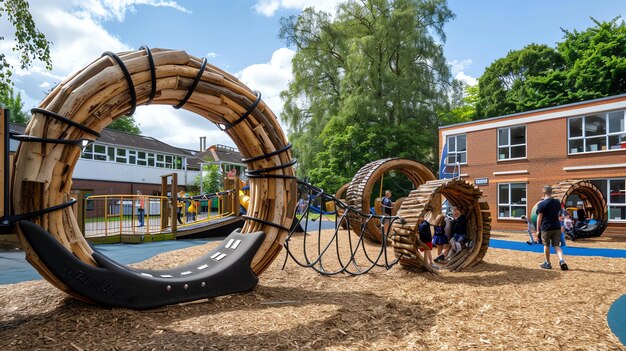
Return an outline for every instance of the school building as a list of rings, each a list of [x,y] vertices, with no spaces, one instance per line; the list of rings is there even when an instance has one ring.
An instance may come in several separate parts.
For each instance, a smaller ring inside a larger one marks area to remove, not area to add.
[[[609,218],[607,233],[626,234],[626,94],[608,97],[526,112],[440,127],[439,131],[440,155],[447,148],[446,165],[449,173],[458,161],[461,177],[480,186],[492,212],[492,229],[497,230],[526,230],[526,223],[519,218],[524,214],[529,215],[533,206],[542,197],[541,188],[545,185],[554,185],[561,181],[572,179],[589,180],[602,191],[608,204]],[[576,206],[576,199],[567,200],[566,206]]]

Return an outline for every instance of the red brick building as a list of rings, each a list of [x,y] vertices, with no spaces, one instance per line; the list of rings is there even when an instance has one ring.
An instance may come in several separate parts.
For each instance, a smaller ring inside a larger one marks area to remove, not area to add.
[[[459,161],[461,177],[479,184],[492,212],[493,228],[497,230],[526,230],[526,225],[519,217],[530,212],[532,207],[541,196],[541,186],[548,184],[552,185],[567,179],[588,179],[604,193],[609,209],[609,224],[607,232],[626,234],[626,94],[615,96],[453,125],[441,127],[439,131],[440,153],[446,146],[448,153],[446,164],[450,167]],[[575,206],[577,198],[567,200],[567,206]]]

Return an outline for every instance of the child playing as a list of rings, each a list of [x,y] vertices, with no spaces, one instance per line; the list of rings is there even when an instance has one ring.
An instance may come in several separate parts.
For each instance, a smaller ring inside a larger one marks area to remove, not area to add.
[[[449,244],[448,238],[445,232],[445,227],[444,216],[441,214],[439,214],[434,221],[434,237],[432,242],[437,248],[437,256],[433,261],[437,263],[445,262],[445,256],[449,250]]]
[[[433,244],[432,241],[433,239],[430,227],[431,226],[429,222],[423,219],[419,223],[417,229],[420,241],[424,243],[429,249],[425,249],[421,247],[418,248],[420,252],[424,252],[424,256],[428,265],[433,265],[433,261],[431,252]]]

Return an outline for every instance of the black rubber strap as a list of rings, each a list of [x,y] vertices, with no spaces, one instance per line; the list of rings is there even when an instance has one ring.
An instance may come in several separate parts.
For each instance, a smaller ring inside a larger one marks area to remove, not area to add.
[[[155,96],[156,92],[156,84],[157,86],[156,77],[156,70],[154,60],[151,51],[149,47],[144,45],[139,48],[140,51],[142,49],[146,51],[147,56],[150,68],[151,76],[151,92],[149,96],[148,100],[145,105],[149,105],[152,101]]]
[[[257,106],[261,100],[261,94],[259,91],[255,91],[257,97],[254,103],[251,105],[249,107],[244,114],[235,121],[236,122],[230,123],[225,123],[223,127],[219,124],[216,124],[218,128],[222,130],[222,131],[226,131],[234,127],[249,117],[249,116],[254,110]]]
[[[292,166],[297,163],[297,159],[294,159],[289,162],[271,167],[258,169],[254,170],[250,170],[246,171],[246,174],[252,176],[277,170],[284,169],[288,167]]]
[[[91,134],[97,137],[101,137],[99,133],[87,127],[68,118],[47,110],[39,108],[33,108],[30,110],[31,114],[39,113],[57,120],[65,123],[76,128]]]
[[[52,212],[63,209],[67,207],[71,206],[77,202],[76,198],[62,204],[53,206],[36,211],[13,215],[6,218],[10,223],[13,223],[22,220],[34,218]]]
[[[23,142],[34,142],[49,143],[60,144],[77,145],[83,141],[81,140],[70,140],[64,139],[44,138],[36,137],[28,135],[24,135],[11,133],[10,138],[16,140]]]
[[[108,51],[103,53],[101,57],[108,56],[114,59],[117,63],[121,69],[126,79],[129,90],[131,101],[131,107],[128,113],[129,117],[133,115],[135,111],[137,102],[135,88],[130,74],[126,66],[119,56],[112,52]]]
[[[278,224],[260,219],[258,218],[245,215],[241,216],[245,219],[247,219],[264,224],[283,230],[288,231],[290,231],[290,229]]]
[[[258,156],[247,158],[240,160],[244,163],[248,163],[271,157],[287,151],[292,148],[292,144],[290,143],[289,142],[286,146],[278,150]]]
[[[178,105],[174,106],[175,109],[179,109],[183,107],[191,96],[195,90],[201,79],[204,71],[207,64],[207,60],[205,57],[196,77],[195,78],[193,83],[185,96]]]

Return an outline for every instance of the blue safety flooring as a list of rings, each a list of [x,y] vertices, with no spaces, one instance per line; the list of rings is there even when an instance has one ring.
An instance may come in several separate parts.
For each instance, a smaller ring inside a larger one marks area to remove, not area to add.
[[[613,258],[626,258],[626,250],[622,249],[592,248],[571,247],[567,246],[563,248],[565,255],[578,256],[595,256]],[[493,248],[506,249],[520,251],[526,251],[539,253],[543,253],[543,245],[539,244],[529,245],[524,242],[519,242],[495,239],[491,239],[489,245],[489,246]],[[554,253],[554,249],[550,250]]]
[[[607,318],[608,324],[612,331],[619,339],[623,345],[626,345],[626,295],[623,295],[615,301],[612,305],[608,312]]]
[[[118,244],[98,245],[94,248],[118,263],[125,265],[143,261],[164,252],[181,249],[193,246],[204,244],[210,241],[220,241],[224,238],[212,238],[210,239],[202,239],[150,242],[139,244]],[[38,272],[25,260],[25,255],[23,251],[0,251],[0,284],[11,284],[25,281],[42,279]]]

